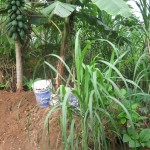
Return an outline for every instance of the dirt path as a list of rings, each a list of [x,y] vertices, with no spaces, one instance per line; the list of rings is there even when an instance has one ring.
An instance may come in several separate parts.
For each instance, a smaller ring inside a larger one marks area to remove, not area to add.
[[[42,142],[42,134],[43,124],[45,117],[47,113],[50,109],[50,107],[49,107],[42,109],[37,106],[36,103],[34,95],[32,92],[28,92],[12,93],[5,91],[0,91],[0,150],[44,150],[44,145],[47,145]],[[55,113],[51,122],[51,131],[50,137],[51,149],[53,150],[58,149],[62,149],[61,146],[60,146],[56,148],[56,143],[58,142],[59,143],[58,137],[60,129],[59,130],[58,121],[58,113]],[[47,147],[46,150],[48,149]]]

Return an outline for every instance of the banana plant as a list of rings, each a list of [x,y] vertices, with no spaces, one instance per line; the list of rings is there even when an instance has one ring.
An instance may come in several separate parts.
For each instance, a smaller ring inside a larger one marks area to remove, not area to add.
[[[77,6],[80,7],[80,6],[85,4],[89,2],[91,2],[88,0],[80,0],[81,3],[79,3],[75,0],[64,0],[65,3],[59,1],[55,1],[50,5],[42,10],[43,13],[49,15],[55,14],[61,17],[68,17],[74,11]],[[131,15],[131,11],[127,4],[122,0],[91,0],[92,3],[96,5],[100,10],[104,10],[105,11],[109,14],[113,16],[120,15],[124,17],[129,17]]]
[[[104,0],[106,1],[100,0],[90,0],[92,1],[86,0],[79,0],[81,1],[73,0],[60,0],[62,1],[57,1],[51,2],[47,1],[49,5],[46,7],[44,7],[40,13],[40,16],[36,16],[29,18],[31,19],[31,23],[37,23],[43,24],[49,21],[48,20],[47,18],[53,19],[51,18],[55,15],[62,17],[63,19],[64,17],[64,28],[62,36],[62,40],[60,50],[60,56],[64,61],[65,59],[65,55],[67,47],[67,42],[69,38],[69,31],[70,31],[69,27],[70,17],[73,13],[73,12],[78,10],[82,6],[86,4],[87,3],[92,3],[98,7],[100,9],[105,11],[109,14],[114,16],[116,15],[120,15],[124,17],[129,17],[131,14],[130,9],[126,3],[122,0]],[[17,81],[17,89],[22,89],[22,77],[23,73],[22,68],[21,49],[21,42],[18,37],[17,39],[14,35],[16,46],[16,61]],[[56,83],[56,84],[58,88],[61,83],[61,79],[59,75],[61,75],[62,77],[63,73],[64,67],[62,62],[60,60],[58,63],[58,67],[57,69],[58,71]],[[8,8],[5,7],[0,9],[0,14],[3,14],[8,15],[7,10],[8,12]],[[1,0],[1,3],[5,4],[8,1],[6,0]],[[42,6],[41,4],[40,7]]]
[[[61,1],[55,1],[41,11],[42,14],[52,19],[53,16],[56,15],[61,17],[64,18],[64,27],[62,39],[60,50],[60,56],[64,61],[66,52],[68,39],[70,38],[69,33],[70,29],[69,24],[70,17],[74,11],[79,11],[81,7],[87,3],[91,3],[91,2],[95,5],[101,10],[103,10],[107,12],[109,14],[113,16],[118,15],[120,15],[124,17],[129,17],[131,14],[130,8],[128,6],[123,0],[90,0],[92,1],[86,0],[79,0],[81,1],[73,0],[65,0]],[[57,70],[58,72],[56,78],[56,88],[58,88],[60,86],[61,82],[61,77],[59,76],[63,76],[64,66],[65,65],[61,62],[63,61],[59,61],[57,66]]]

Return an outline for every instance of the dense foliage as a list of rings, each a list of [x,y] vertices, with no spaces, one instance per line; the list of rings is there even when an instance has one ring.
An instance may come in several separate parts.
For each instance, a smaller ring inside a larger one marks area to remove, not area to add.
[[[39,78],[51,78],[54,85],[60,86],[59,95],[61,103],[55,107],[47,114],[44,127],[44,133],[52,112],[58,109],[62,109],[62,116],[60,119],[60,125],[62,128],[62,138],[66,149],[102,149],[108,149],[113,145],[124,149],[128,147],[133,148],[150,148],[150,122],[149,118],[150,102],[150,4],[148,0],[143,1],[139,0],[135,2],[140,11],[142,16],[142,20],[130,12],[131,9],[126,5],[125,1],[119,0],[94,0],[90,1],[86,0],[80,0],[40,1],[36,0],[32,2],[25,1],[25,5],[22,0],[12,1],[0,0],[0,36],[0,89],[6,89],[15,91],[16,87],[16,68],[15,53],[15,43],[9,36],[13,37],[14,41],[18,36],[21,43],[21,51],[23,67],[23,84],[25,89],[31,90],[31,86],[34,81]],[[79,103],[78,110],[75,111],[78,115],[74,115],[74,108],[71,107],[68,102],[69,97],[69,93],[65,91],[65,86],[69,86],[72,90],[72,94],[77,98]],[[18,5],[23,5],[22,12]],[[112,7],[117,9],[111,9]]]

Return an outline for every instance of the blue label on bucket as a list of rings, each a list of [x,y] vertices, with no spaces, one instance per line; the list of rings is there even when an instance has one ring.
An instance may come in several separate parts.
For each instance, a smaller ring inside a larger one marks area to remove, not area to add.
[[[37,103],[41,106],[39,107],[45,107],[49,105],[50,98],[51,94],[50,91],[43,91],[45,92],[35,93]]]

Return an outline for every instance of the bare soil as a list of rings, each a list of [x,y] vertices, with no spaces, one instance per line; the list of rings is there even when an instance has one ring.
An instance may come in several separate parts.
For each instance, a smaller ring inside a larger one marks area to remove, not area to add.
[[[25,91],[13,93],[5,91],[0,91],[0,150],[44,150],[44,146],[46,150],[48,149],[47,138],[44,142],[42,141],[43,125],[46,115],[52,107],[43,108],[39,108],[36,103],[35,97],[33,93],[34,92],[23,92]],[[63,149],[59,141],[60,130],[59,125],[59,112],[55,112],[52,117],[50,121],[52,122],[50,124],[51,132],[49,137],[51,149],[54,150],[59,150]]]
[[[63,150],[63,143],[61,139],[60,138],[60,132],[61,130],[59,125],[60,119],[60,114],[62,114],[58,111],[53,113],[50,119],[49,118],[50,128],[50,134],[47,133],[48,129],[47,126],[45,131],[44,140],[42,138],[44,121],[47,114],[51,109],[51,107],[41,108],[37,105],[34,94],[33,92],[25,92],[25,91],[13,93],[14,92],[9,92],[1,90],[0,91],[0,150]],[[120,148],[113,148],[112,144],[112,149],[116,150],[120,150]],[[147,150],[149,149],[145,149],[143,150]]]

